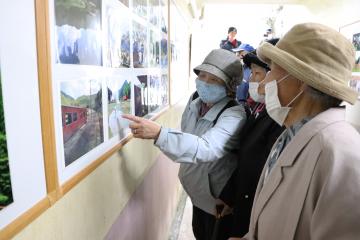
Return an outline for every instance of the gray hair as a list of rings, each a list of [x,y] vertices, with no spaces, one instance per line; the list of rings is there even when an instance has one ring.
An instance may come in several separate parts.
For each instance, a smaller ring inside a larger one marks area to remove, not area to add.
[[[340,100],[334,97],[320,91],[308,85],[307,84],[307,89],[306,87],[305,91],[314,101],[319,102],[325,110],[333,107],[337,107],[341,104],[342,100]]]

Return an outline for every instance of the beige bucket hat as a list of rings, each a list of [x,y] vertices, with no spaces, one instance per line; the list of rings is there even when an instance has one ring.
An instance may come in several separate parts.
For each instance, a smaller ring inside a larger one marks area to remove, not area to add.
[[[348,82],[351,78],[351,71],[355,62],[355,53],[351,42],[338,32],[326,26],[315,23],[306,23],[296,25],[285,34],[275,46],[265,42],[258,48],[257,53],[262,60],[270,64],[272,61],[284,69],[291,75],[318,90],[329,95],[353,104],[356,102],[358,94],[348,86]]]
[[[235,54],[230,51],[223,49],[214,49],[207,55],[202,64],[192,69],[197,76],[201,70],[212,74],[224,81],[228,89],[232,92],[236,92],[236,87],[241,83],[243,76],[242,64]]]

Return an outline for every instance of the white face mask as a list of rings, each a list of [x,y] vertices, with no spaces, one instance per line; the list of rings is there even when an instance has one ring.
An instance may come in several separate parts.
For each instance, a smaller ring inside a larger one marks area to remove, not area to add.
[[[301,92],[295,96],[285,107],[281,106],[281,104],[278,97],[278,91],[277,84],[278,84],[289,76],[289,74],[282,78],[278,81],[274,80],[265,84],[265,103],[267,112],[271,118],[281,126],[283,126],[284,122],[285,121],[288,114],[291,109],[290,105],[301,95],[303,91],[299,91]]]
[[[249,82],[249,91],[248,89],[251,98],[256,102],[263,103],[265,102],[265,95],[261,94],[258,93],[258,89],[260,84],[261,83],[265,80],[260,81],[262,82]]]

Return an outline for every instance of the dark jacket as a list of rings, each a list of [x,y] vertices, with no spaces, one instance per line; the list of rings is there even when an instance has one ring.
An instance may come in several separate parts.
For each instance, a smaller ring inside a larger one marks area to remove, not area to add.
[[[231,50],[238,47],[241,43],[241,41],[236,40],[236,42],[235,47],[228,39],[228,38],[226,39],[221,41],[220,46],[220,48],[228,50],[232,51]]]
[[[268,116],[265,106],[256,118],[256,114],[251,114],[245,124],[240,134],[240,139],[239,144],[241,145],[238,154],[238,165],[236,170],[221,193],[220,198],[229,205],[235,208],[234,209],[232,231],[232,237],[241,237],[248,232],[252,205],[258,181],[265,163],[272,147],[275,141],[285,128],[280,126]]]

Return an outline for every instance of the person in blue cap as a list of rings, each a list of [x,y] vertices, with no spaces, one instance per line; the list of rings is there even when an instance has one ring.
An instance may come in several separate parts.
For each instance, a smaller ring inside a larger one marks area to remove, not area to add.
[[[236,92],[236,98],[241,104],[245,104],[248,97],[249,81],[251,73],[251,71],[250,67],[245,64],[243,64],[243,75],[243,79],[242,84],[239,85]],[[233,53],[234,51],[238,57],[242,63],[243,63],[243,60],[244,56],[250,52],[253,52],[255,49],[249,44],[244,44],[246,43],[239,45],[239,47],[232,49]]]
[[[245,55],[250,52],[253,52],[255,50],[254,47],[249,44],[245,43],[244,43],[240,45],[236,48],[232,49],[233,53],[234,51],[238,57],[242,60]]]

